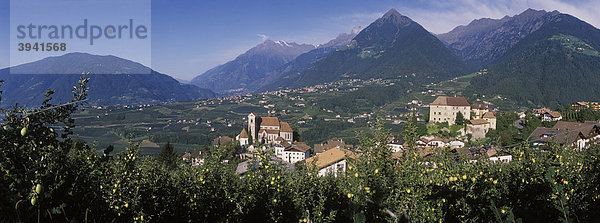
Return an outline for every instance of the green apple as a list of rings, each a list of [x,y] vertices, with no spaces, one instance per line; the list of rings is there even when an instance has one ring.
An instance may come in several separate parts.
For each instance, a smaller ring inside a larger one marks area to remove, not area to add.
[[[36,188],[35,190],[37,194],[41,194],[43,192],[43,188],[41,184],[37,184],[36,187]]]

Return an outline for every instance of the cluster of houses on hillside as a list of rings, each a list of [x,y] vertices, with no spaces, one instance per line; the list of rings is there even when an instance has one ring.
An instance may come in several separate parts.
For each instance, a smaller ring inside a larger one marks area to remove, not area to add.
[[[293,130],[289,124],[281,121],[276,117],[260,116],[255,113],[250,113],[247,118],[247,125],[235,138],[241,146],[250,150],[270,150],[274,152],[271,162],[280,163],[287,169],[294,169],[294,164],[305,165],[309,168],[317,168],[320,177],[329,174],[337,175],[345,171],[348,165],[346,158],[360,156],[360,148],[347,144],[341,139],[328,141],[310,146],[305,143],[296,141]],[[413,143],[419,155],[427,159],[439,149],[446,149],[459,155],[467,157],[475,162],[480,157],[496,162],[508,162],[512,161],[512,156],[500,149],[489,146],[471,147],[465,147],[465,136],[470,133],[473,139],[482,139],[490,129],[496,129],[496,114],[485,105],[481,104],[471,104],[463,97],[455,97],[439,96],[429,106],[429,124],[434,124],[446,122],[450,125],[456,124],[457,118],[462,115],[465,126],[462,130],[460,137],[448,139],[434,136],[423,136]],[[539,127],[528,137],[534,146],[542,147],[554,142],[564,146],[571,146],[581,149],[586,148],[592,143],[600,139],[600,124],[596,122],[577,123],[561,121],[562,117],[560,113],[546,108],[534,109],[533,113],[543,121],[559,121],[551,128]],[[390,137],[388,144],[395,159],[403,158],[407,150],[409,143],[401,138]],[[183,158],[193,165],[199,165],[203,164],[202,153],[198,152],[185,153]],[[242,176],[253,164],[250,159],[239,164],[237,171]],[[213,145],[218,146],[235,140],[230,137],[222,136],[214,139]],[[580,106],[589,109],[597,105],[591,102],[578,102],[571,106]]]
[[[578,149],[588,148],[593,142],[597,142],[600,138],[600,123],[593,121],[582,123],[559,121],[551,128],[541,127],[536,128],[530,135],[528,138],[536,147],[542,147],[548,145],[548,143],[553,142],[563,146],[571,146]]]
[[[329,140],[323,143],[315,144],[311,147],[305,143],[295,141],[293,131],[287,122],[282,122],[276,117],[262,117],[254,113],[250,113],[247,120],[248,124],[235,138],[240,144],[250,150],[262,149],[263,150],[271,149],[275,152],[271,161],[277,161],[288,167],[292,164],[299,163],[310,168],[316,167],[320,176],[331,174],[336,175],[346,170],[347,166],[346,158],[359,156],[359,149],[341,140]],[[480,151],[483,149],[464,148],[465,143],[458,139],[449,140],[431,136],[424,136],[414,143],[422,156],[429,156],[438,148],[448,148],[460,154],[468,154],[474,158],[480,155],[489,155],[486,151]],[[461,107],[459,111],[465,111],[467,118],[474,117],[469,120],[485,120],[487,126],[495,126],[495,117],[486,106],[468,105],[467,110]],[[396,158],[401,157],[407,147],[407,142],[400,138],[391,137],[388,144]],[[434,111],[438,115],[445,115],[454,111],[450,108],[443,106],[456,106],[456,98],[451,98],[444,103],[439,100],[435,103],[436,107],[447,111]],[[242,175],[247,171],[248,167],[252,166],[251,161],[245,161],[238,166],[237,172]],[[219,137],[214,140],[213,145],[218,145],[234,139],[227,137]],[[456,111],[451,115],[447,115],[446,121],[454,123],[456,115]],[[510,158],[503,157],[499,158],[495,152],[492,159],[510,162]],[[461,103],[467,102],[463,97]]]
[[[560,112],[556,111],[553,111],[547,108],[543,108],[539,109],[534,109],[532,114],[541,119],[541,121],[549,122],[562,120],[562,116]]]
[[[600,102],[577,102],[573,104],[572,103],[571,108],[574,110],[578,111],[582,110],[589,109],[596,111],[600,111]]]

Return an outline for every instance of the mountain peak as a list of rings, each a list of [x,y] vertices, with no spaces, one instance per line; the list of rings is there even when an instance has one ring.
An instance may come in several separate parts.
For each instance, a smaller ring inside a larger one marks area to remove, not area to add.
[[[262,43],[256,46],[257,47],[283,47],[288,48],[297,47],[310,46],[307,44],[298,44],[294,42],[288,42],[284,40],[279,40],[275,41],[268,39]]]
[[[521,13],[513,17],[516,18],[538,18],[546,14],[547,12],[543,10],[536,10],[529,8],[528,9]]]
[[[389,18],[393,16],[400,17],[404,16],[400,14],[396,9],[393,8],[391,9],[385,13],[383,17],[381,18]]]
[[[414,23],[411,19],[399,13],[399,12],[392,8],[379,19],[377,20],[381,23],[391,23],[401,25],[408,25]]]
[[[530,8],[529,8],[522,13],[520,14],[524,14],[537,13],[546,13],[546,11],[544,10],[537,10]]]
[[[283,40],[281,40],[273,42],[281,46],[291,47],[287,42]]]
[[[324,44],[316,46],[318,47],[316,48],[333,47],[338,47],[348,45],[355,36],[358,35],[363,28],[362,26],[356,26],[358,27],[354,27],[350,33],[341,33],[334,39]]]
[[[237,57],[233,60],[211,69],[192,79],[191,83],[220,93],[231,94],[249,91],[257,87],[259,83],[255,82],[265,79],[266,75],[274,71],[278,68],[293,60],[300,55],[316,48],[309,44],[301,44],[280,40],[275,41],[268,39],[263,42],[255,46]]]
[[[360,26],[357,26],[353,27],[353,28],[350,34],[354,34],[355,35],[361,32],[364,27]]]
[[[54,93],[52,102],[59,104],[72,100],[72,85],[77,83],[83,73],[90,72],[88,85],[89,89],[88,101],[89,105],[117,105],[150,104],[174,101],[187,101],[216,96],[213,92],[190,85],[183,85],[167,75],[153,71],[139,63],[112,55],[97,55],[86,53],[68,53],[63,55],[48,57],[32,62],[0,70],[0,78],[6,81],[2,87],[3,91],[1,107],[5,108],[9,105],[13,105],[17,103],[26,107],[36,107],[42,104],[47,89],[53,89]]]

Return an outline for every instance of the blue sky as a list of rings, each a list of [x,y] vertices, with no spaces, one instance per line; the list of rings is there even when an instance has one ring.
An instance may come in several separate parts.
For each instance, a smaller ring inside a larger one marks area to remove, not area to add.
[[[600,14],[596,12],[600,7],[600,1],[588,0],[565,1],[559,0],[511,0],[505,1],[483,0],[414,0],[406,1],[394,0],[372,1],[342,0],[329,0],[277,1],[257,0],[253,1],[241,0],[237,1],[223,0],[216,1],[152,0],[151,24],[152,28],[151,48],[152,52],[151,64],[147,64],[157,71],[188,80],[217,65],[227,62],[262,41],[265,36],[273,40],[285,40],[291,42],[315,44],[324,43],[343,32],[348,32],[355,26],[366,26],[391,8],[395,8],[402,14],[410,17],[434,33],[444,33],[459,25],[464,25],[475,19],[484,17],[500,18],[506,15],[515,15],[529,8],[560,11],[571,14],[597,27],[600,27]],[[10,64],[9,47],[9,31],[0,34],[0,63],[0,67],[6,67]],[[0,27],[9,28],[9,0],[0,0]],[[70,1],[68,0],[50,0],[54,1]]]

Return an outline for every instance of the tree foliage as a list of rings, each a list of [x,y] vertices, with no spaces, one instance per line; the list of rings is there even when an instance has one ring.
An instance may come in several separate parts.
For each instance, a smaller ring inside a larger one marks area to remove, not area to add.
[[[462,113],[463,112],[457,112],[455,120],[455,124],[458,125],[465,125],[467,120],[466,121]]]
[[[167,142],[166,144],[161,147],[161,150],[158,156],[158,161],[169,168],[174,168],[177,166],[177,162],[179,158],[177,154],[174,150],[174,146]]]

